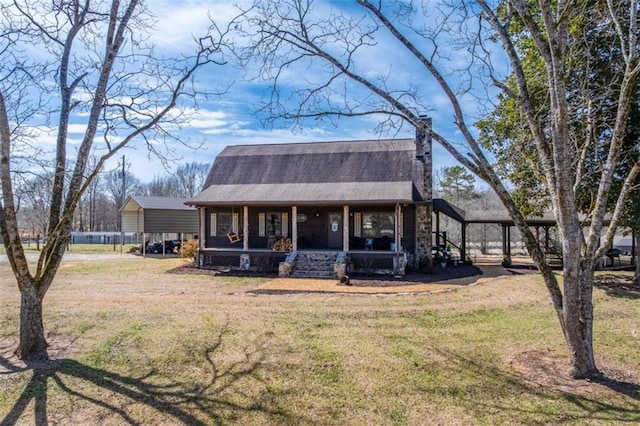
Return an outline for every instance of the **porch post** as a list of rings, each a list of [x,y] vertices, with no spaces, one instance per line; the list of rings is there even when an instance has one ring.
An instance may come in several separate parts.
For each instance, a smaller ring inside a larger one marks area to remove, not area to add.
[[[243,250],[248,252],[249,248],[249,209],[247,205],[243,205]]]
[[[344,205],[343,208],[343,251],[348,253],[349,249],[349,236],[350,232],[349,223],[349,205]]]
[[[400,242],[399,246],[399,250],[400,252],[404,252],[403,242],[404,236],[404,224],[402,206],[400,206],[399,223],[399,242]]]
[[[199,227],[198,246],[201,251],[205,248],[206,235],[205,234],[205,219],[206,221],[205,212],[205,207],[199,207],[200,218],[199,223]]]
[[[292,241],[292,248],[293,252],[298,250],[298,246],[297,242],[298,236],[297,206],[296,205],[292,205],[291,223]]]
[[[394,228],[395,239],[394,244],[395,242],[395,252],[398,253],[400,252],[400,240],[401,242],[400,235],[401,228],[400,224],[401,212],[401,207],[399,203],[397,203],[395,207],[395,224]]]

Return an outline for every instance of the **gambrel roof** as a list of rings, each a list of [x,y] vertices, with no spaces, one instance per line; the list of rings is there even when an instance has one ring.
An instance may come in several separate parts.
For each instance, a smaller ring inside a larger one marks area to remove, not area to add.
[[[234,204],[257,205],[291,203],[295,204],[368,203],[414,203],[423,201],[423,164],[415,158],[415,143],[413,139],[379,140],[228,146],[216,158],[201,193],[186,202],[190,205],[217,205]]]

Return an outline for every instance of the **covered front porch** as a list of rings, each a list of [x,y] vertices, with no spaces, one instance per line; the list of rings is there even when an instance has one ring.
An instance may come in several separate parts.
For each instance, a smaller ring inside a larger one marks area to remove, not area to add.
[[[343,267],[346,272],[360,271],[375,272],[404,273],[406,264],[414,250],[415,242],[413,237],[415,224],[415,209],[412,205],[396,203],[383,205],[366,204],[348,205],[261,205],[199,206],[200,222],[200,236],[197,263],[202,268],[228,267],[266,272],[278,270],[281,263],[292,263],[292,270],[296,268],[296,258],[301,259],[299,252],[313,253],[325,251],[325,257],[335,255],[338,271]]]

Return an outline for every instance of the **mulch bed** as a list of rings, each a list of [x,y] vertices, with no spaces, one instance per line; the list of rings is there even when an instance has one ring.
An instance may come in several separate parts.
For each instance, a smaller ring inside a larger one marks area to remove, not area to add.
[[[600,275],[595,277],[594,285],[607,291],[607,293],[613,296],[635,298],[640,298],[640,283],[634,283],[632,277],[626,277],[610,274],[603,275]]]
[[[483,274],[481,269],[472,265],[460,265],[444,268],[436,267],[420,271],[412,271],[403,276],[398,276],[374,274],[355,274],[350,276],[349,283],[340,285],[347,285],[365,287],[379,287],[402,286],[441,282],[445,282],[460,285],[466,285],[478,279],[478,276]],[[251,277],[274,278],[278,275],[274,273],[262,273],[231,270],[222,270],[200,269],[188,264],[179,266],[168,271],[169,273],[220,276],[230,276]]]
[[[447,267],[443,268],[437,267],[419,271],[410,271],[405,275],[399,276],[372,274],[355,274],[350,276],[349,285],[367,287],[378,287],[401,286],[441,282],[445,282],[453,284],[465,285],[477,280],[479,275],[482,275],[482,270],[472,265],[460,265],[453,267]]]

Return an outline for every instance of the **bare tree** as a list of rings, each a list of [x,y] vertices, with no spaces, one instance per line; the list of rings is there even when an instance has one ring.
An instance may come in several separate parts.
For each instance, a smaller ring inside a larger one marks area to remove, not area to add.
[[[139,179],[135,175],[128,171],[124,171],[124,177],[121,170],[114,170],[105,174],[104,179],[104,188],[114,206],[116,212],[122,207],[123,201],[127,196],[136,194],[140,191],[141,183]],[[123,184],[123,178],[124,180],[124,187]]]
[[[174,182],[167,176],[155,175],[152,180],[144,185],[144,194],[149,196],[170,197],[176,197],[177,190],[174,185]]]
[[[192,162],[192,163],[181,164],[171,176],[173,182],[179,197],[187,197],[191,198],[204,189],[203,186],[209,171],[210,165],[205,163]]]
[[[35,176],[19,184],[16,191],[19,202],[19,207],[18,212],[24,227],[30,228],[38,234],[45,235],[48,227],[48,207],[50,203],[51,193],[51,184],[53,180],[53,175],[49,175]]]
[[[0,228],[9,260],[21,293],[20,338],[16,353],[21,360],[48,356],[42,314],[43,299],[57,271],[70,238],[72,218],[80,199],[100,172],[104,163],[125,146],[136,140],[143,143],[154,153],[162,154],[161,147],[179,141],[177,131],[185,118],[179,110],[178,98],[198,99],[199,94],[194,83],[194,72],[208,64],[221,64],[221,43],[223,32],[195,41],[194,52],[174,60],[156,58],[149,42],[149,29],[153,27],[153,17],[140,0],[37,2],[15,0],[1,4],[0,59],[0,181],[2,193],[0,208]],[[21,243],[16,216],[17,209],[14,182],[17,175],[31,166],[23,160],[39,145],[35,135],[46,130],[54,134],[52,181],[46,241],[34,269],[30,268]],[[71,123],[84,128],[81,138],[74,144],[69,136]],[[32,55],[34,46],[44,47]],[[89,162],[91,155],[96,155],[97,162]]]
[[[263,111],[273,121],[283,119],[303,128],[307,119],[335,119],[375,114],[382,116],[380,130],[392,130],[406,122],[417,128],[421,126],[420,115],[429,110],[443,116],[430,102],[435,96],[446,98],[459,135],[455,141],[447,137],[441,123],[434,119],[432,137],[470,171],[489,184],[509,211],[544,279],[570,352],[574,378],[587,378],[598,374],[593,351],[593,316],[592,295],[594,271],[598,260],[609,245],[619,220],[629,189],[640,169],[637,163],[628,173],[605,237],[600,239],[612,176],[617,170],[621,143],[629,113],[631,92],[640,72],[637,19],[638,3],[634,1],[599,1],[603,15],[585,23],[593,28],[605,26],[615,33],[621,54],[615,58],[616,83],[620,88],[614,117],[605,140],[589,141],[598,145],[592,149],[609,149],[602,167],[587,230],[583,233],[575,187],[580,183],[581,149],[576,147],[576,135],[572,135],[567,117],[581,114],[567,102],[568,85],[567,64],[570,60],[571,24],[584,17],[583,2],[526,2],[519,0],[490,3],[483,0],[456,3],[355,1],[360,7],[325,6],[322,10],[314,9],[312,0],[278,0],[258,5],[245,29],[254,39],[244,58],[257,64],[259,76],[272,83]],[[527,129],[535,147],[529,159],[539,170],[537,177],[548,191],[562,239],[563,265],[563,289],[548,264],[543,250],[528,227],[525,218],[486,155],[468,119],[479,111],[464,109],[479,102],[473,96],[473,87],[486,87],[488,96],[497,89],[515,102],[526,119]],[[532,88],[541,88],[549,94],[550,102],[544,111],[533,101]],[[526,63],[534,59],[543,62],[544,74],[530,75],[524,71]],[[511,67],[501,74],[491,65],[496,57]],[[393,60],[403,56],[412,60],[402,64],[411,70],[405,73]],[[525,52],[522,48],[523,35],[532,41]],[[432,93],[432,87],[437,87],[441,93]],[[513,85],[503,83],[508,76]]]

